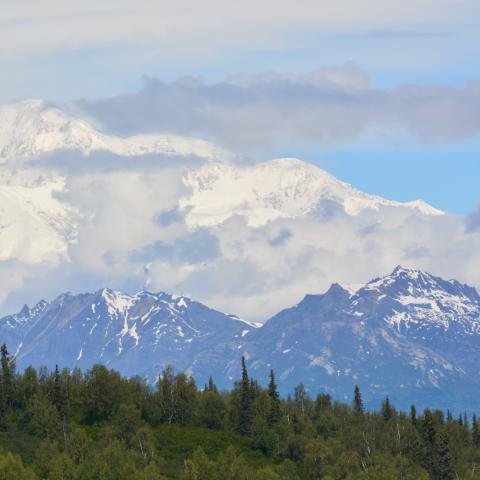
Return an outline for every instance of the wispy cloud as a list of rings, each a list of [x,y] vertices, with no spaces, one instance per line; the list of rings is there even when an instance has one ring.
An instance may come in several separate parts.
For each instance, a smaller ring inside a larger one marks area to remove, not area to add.
[[[124,0],[87,0],[76,4],[59,0],[23,0],[19,2],[2,2],[2,17],[0,25],[0,55],[46,54],[53,51],[126,45],[157,45],[160,50],[177,52],[186,50],[211,52],[226,48],[235,48],[241,45],[269,44],[274,48],[285,33],[294,29],[321,29],[325,31],[347,32],[360,28],[378,32],[381,25],[386,30],[403,31],[402,26],[412,23],[412,15],[414,11],[416,24],[442,24],[468,19],[468,15],[478,14],[478,1],[463,1],[461,9],[455,0],[434,0],[391,2],[379,0],[367,0],[363,2],[360,13],[357,2],[350,0],[338,3],[326,1],[300,0],[294,3],[265,0],[260,1],[246,0],[232,8],[230,4],[217,0],[209,0],[200,3],[193,0],[182,0],[174,4],[162,0],[157,2]]]
[[[429,39],[442,38],[447,39],[452,37],[457,34],[453,32],[444,32],[426,31],[404,30],[374,30],[365,33],[364,36],[366,37],[382,39]]]

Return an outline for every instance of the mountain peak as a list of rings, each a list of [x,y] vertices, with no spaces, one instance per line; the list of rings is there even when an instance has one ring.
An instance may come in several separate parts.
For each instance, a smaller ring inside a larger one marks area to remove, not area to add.
[[[404,328],[413,332],[425,329],[435,329],[439,332],[454,329],[457,335],[470,335],[474,332],[480,332],[480,297],[475,289],[454,280],[446,280],[418,269],[404,267],[399,264],[390,275],[373,279],[357,292],[355,296],[357,306],[362,303],[364,309],[368,310],[373,303],[380,313],[382,320],[400,330]]]
[[[351,292],[346,288],[342,285],[336,282],[332,283],[328,290],[327,289],[326,295],[339,295],[339,294],[343,295],[346,293],[350,294]]]
[[[158,134],[138,135],[124,138],[99,132],[90,123],[83,119],[69,114],[60,108],[39,100],[34,99],[6,105],[0,105],[0,162],[16,162],[28,160],[35,157],[61,150],[76,150],[88,155],[94,151],[107,151],[120,156],[138,156],[150,154],[197,156],[210,160],[217,159],[232,158],[230,152],[208,142],[202,140],[166,134]]]
[[[478,343],[480,339],[480,298],[474,290],[453,280],[444,280],[417,269],[398,266],[388,275],[374,280],[355,292],[335,282],[323,295],[307,295],[300,303],[277,314],[261,326],[248,324],[237,317],[216,311],[186,297],[163,293],[141,292],[128,294],[105,288],[94,293],[64,294],[49,304],[40,301],[33,309],[24,308],[21,313],[0,319],[0,334],[16,354],[19,365],[48,365],[49,360],[71,367],[89,368],[99,361],[127,375],[142,375],[154,382],[165,365],[171,364],[194,375],[202,383],[213,373],[224,386],[237,375],[238,357],[248,355],[255,374],[266,378],[273,367],[288,389],[304,379],[313,390],[320,385],[332,394],[339,395],[351,391],[351,385],[362,381],[380,396],[389,390],[398,394],[400,384],[411,395],[436,393],[442,395],[451,390],[449,382],[471,382],[478,367]]]
[[[416,279],[420,276],[425,275],[429,275],[429,274],[418,269],[405,267],[401,265],[397,265],[394,269],[390,275],[391,276],[398,277],[402,276],[407,277],[414,279]]]
[[[402,282],[404,285],[421,282],[423,287],[424,287],[435,282],[436,278],[429,274],[421,270],[412,268],[405,267],[401,265],[397,265],[391,273],[385,276],[375,278],[367,283],[364,288],[368,290],[378,290],[393,286],[394,284],[396,288]]]
[[[443,215],[441,211],[435,209],[422,202],[416,201],[403,203],[364,193],[351,185],[336,178],[316,165],[294,158],[281,158],[250,165],[211,162],[185,174],[184,183],[193,193],[180,201],[180,208],[185,211],[187,223],[192,228],[218,225],[236,215],[244,216],[249,226],[258,227],[278,219],[287,218],[323,217],[342,212],[350,216],[357,216],[366,211],[377,211],[388,208],[397,208],[409,212],[430,216]]]

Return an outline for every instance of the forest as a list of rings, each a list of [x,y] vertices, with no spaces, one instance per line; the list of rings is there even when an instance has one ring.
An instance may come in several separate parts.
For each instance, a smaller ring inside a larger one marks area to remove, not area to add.
[[[213,378],[205,385],[198,386],[190,376],[166,367],[155,386],[146,384],[141,378],[124,378],[117,372],[98,364],[86,371],[64,369],[29,368],[17,373],[14,358],[3,345],[1,350],[0,407],[0,480],[158,480],[167,479],[200,480],[297,480],[301,479],[340,480],[421,480],[480,479],[480,433],[477,418],[429,409],[418,413],[413,404],[409,412],[398,411],[387,396],[376,411],[367,411],[363,406],[361,388],[352,384],[352,404],[336,402],[326,393],[312,398],[301,383],[287,398],[280,398],[275,373],[271,370],[269,384],[263,387],[249,375],[245,358],[240,359],[243,373],[230,391],[218,391]]]

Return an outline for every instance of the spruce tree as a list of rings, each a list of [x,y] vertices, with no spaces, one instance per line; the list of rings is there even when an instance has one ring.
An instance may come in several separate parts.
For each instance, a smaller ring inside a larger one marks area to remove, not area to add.
[[[417,424],[417,418],[416,409],[415,405],[412,404],[410,410],[410,417],[412,425],[416,426]]]
[[[364,408],[362,399],[359,387],[356,384],[354,391],[354,393],[353,408],[356,413],[361,414],[364,412]]]
[[[66,401],[64,393],[63,383],[61,377],[58,367],[58,365],[56,365],[54,376],[53,395],[53,399],[52,403],[54,404],[62,419],[64,418],[65,414],[65,405]]]
[[[242,377],[240,385],[240,393],[239,391],[240,399],[240,407],[238,423],[238,430],[240,433],[245,435],[250,433],[252,416],[252,395],[249,378],[244,357],[242,355]]]
[[[67,432],[66,409],[66,395],[64,385],[57,364],[56,366],[54,374],[53,396],[53,400],[52,402],[58,412],[62,425],[63,437],[65,443],[67,439]]]
[[[453,480],[455,477],[449,448],[448,439],[445,433],[440,433],[437,438],[435,471],[434,478],[440,480]]]
[[[275,377],[273,369],[271,369],[270,374],[270,378],[268,388],[268,393],[270,400],[270,404],[267,421],[269,425],[273,425],[279,420],[281,415],[280,406],[280,400],[279,395],[275,381]]]
[[[391,419],[394,415],[394,410],[390,403],[389,397],[387,395],[386,397],[382,404],[382,414],[384,418],[385,422]]]
[[[476,447],[480,447],[480,434],[478,422],[476,415],[474,414],[472,418],[472,439],[473,443]]]
[[[434,456],[435,451],[436,435],[436,431],[434,423],[432,414],[430,410],[426,409],[424,412],[424,416],[422,424],[422,428],[423,438],[425,446],[425,457],[423,463],[423,465],[427,470],[431,475],[434,469],[435,461]]]
[[[448,408],[447,413],[447,423],[449,424],[453,422],[453,416],[450,410]]]
[[[260,391],[260,387],[257,381],[252,378],[250,380],[250,392],[252,404],[253,404],[258,395]]]
[[[3,344],[0,349],[0,353],[1,357],[0,362],[1,366],[0,389],[0,424],[1,426],[4,422],[5,415],[9,408],[12,407],[14,398],[14,385],[13,385],[15,374],[15,361],[9,354],[8,350],[5,344]]]
[[[217,388],[213,381],[212,377],[210,375],[208,385],[208,391],[210,392],[217,393]]]
[[[466,413],[464,413],[463,420],[463,424],[464,430],[469,430],[469,423],[468,418]]]

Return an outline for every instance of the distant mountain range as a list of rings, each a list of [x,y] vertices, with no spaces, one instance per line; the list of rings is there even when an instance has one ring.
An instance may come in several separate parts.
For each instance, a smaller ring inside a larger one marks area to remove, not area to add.
[[[260,326],[220,312],[182,296],[145,292],[129,295],[105,289],[91,294],[63,294],[51,302],[40,301],[34,308],[25,307],[17,314],[0,319],[0,342],[5,342],[16,355],[19,368],[45,365],[52,369],[56,364],[85,369],[96,363],[102,363],[127,375],[140,375],[153,382],[167,364],[194,375],[200,385],[211,375],[221,387],[230,386],[239,375],[240,356],[244,355],[252,375],[262,382],[266,382],[270,367],[276,371],[281,391],[286,394],[302,381],[311,393],[326,392],[339,399],[349,399],[356,384],[363,390],[367,404],[375,405],[387,394],[400,407],[407,408],[412,402],[420,407],[429,405],[461,411],[480,408],[480,297],[475,289],[454,280],[445,280],[421,271],[397,267],[391,274],[354,288],[333,284],[325,294],[306,296],[300,303],[277,314]]]

